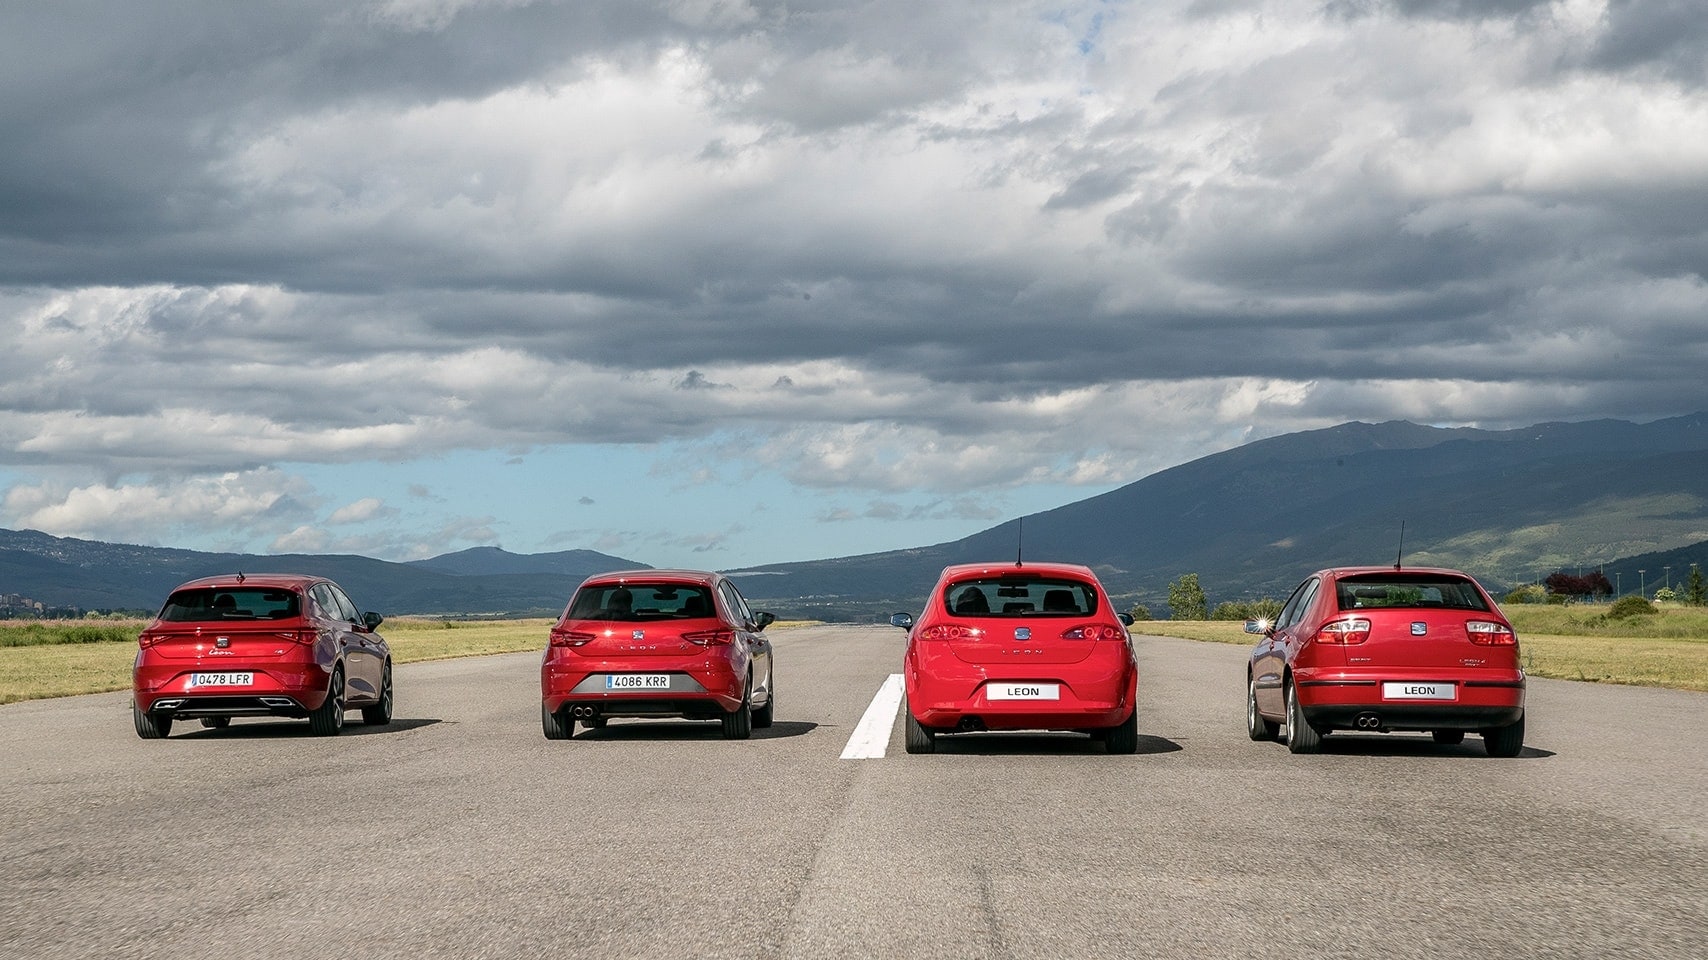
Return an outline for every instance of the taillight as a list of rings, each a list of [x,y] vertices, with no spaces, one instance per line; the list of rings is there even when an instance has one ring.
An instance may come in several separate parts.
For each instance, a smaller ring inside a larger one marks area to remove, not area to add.
[[[984,632],[977,628],[956,624],[937,624],[915,632],[916,639],[924,641],[978,640]]]
[[[1356,618],[1333,621],[1324,624],[1312,640],[1319,643],[1350,645],[1361,644],[1368,639],[1372,625],[1368,619]]]
[[[723,646],[732,644],[734,639],[734,631],[727,629],[717,629],[713,630],[684,633],[681,638],[691,643],[701,646]]]
[[[1068,629],[1061,634],[1061,638],[1065,640],[1122,641],[1126,639],[1124,631],[1117,627],[1106,624],[1087,624]]]
[[[588,632],[567,631],[554,629],[551,633],[549,645],[556,647],[576,647],[586,644],[595,638],[595,634]]]
[[[138,640],[140,648],[149,648],[159,643],[163,635],[153,633],[145,630],[139,636]]]
[[[304,645],[309,645],[314,643],[318,637],[318,632],[311,630],[302,630],[298,631],[281,631],[277,635],[289,641]]]
[[[1515,633],[1508,625],[1496,622],[1471,620],[1465,624],[1468,637],[1472,643],[1480,645],[1503,646],[1516,645],[1517,639]]]

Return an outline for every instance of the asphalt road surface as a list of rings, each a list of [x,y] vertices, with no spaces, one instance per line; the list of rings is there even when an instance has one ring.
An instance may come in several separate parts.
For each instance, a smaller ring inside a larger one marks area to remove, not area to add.
[[[548,957],[1156,957],[1215,958],[1708,957],[1708,695],[1532,680],[1528,747],[1518,759],[1489,760],[1476,736],[1449,748],[1417,736],[1332,736],[1322,756],[1298,757],[1243,733],[1243,647],[1141,637],[1141,739],[1137,756],[1108,756],[1086,737],[988,734],[944,741],[937,755],[907,756],[897,723],[882,758],[840,759],[860,718],[900,659],[903,631],[885,627],[833,626],[777,632],[778,723],[745,742],[721,740],[716,723],[626,721],[551,743],[539,731],[536,653],[401,666],[396,723],[316,740],[299,721],[239,721],[223,732],[183,724],[164,742],[134,737],[126,693],[0,706],[0,957],[323,958]]]

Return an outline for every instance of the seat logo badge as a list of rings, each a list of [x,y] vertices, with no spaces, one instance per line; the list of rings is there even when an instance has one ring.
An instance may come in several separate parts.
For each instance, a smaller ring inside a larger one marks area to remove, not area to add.
[[[230,638],[226,636],[220,636],[216,638],[215,645],[219,648],[229,648],[231,644]]]
[[[1427,623],[1419,621],[1415,621],[1411,623],[1411,634],[1414,636],[1424,636],[1427,631]]]
[[[1014,639],[1023,641],[1031,639],[1031,632],[1029,628],[1025,627],[1017,627],[1014,632]]]
[[[644,630],[636,629],[632,631],[632,639],[636,641],[643,640],[645,636]]]

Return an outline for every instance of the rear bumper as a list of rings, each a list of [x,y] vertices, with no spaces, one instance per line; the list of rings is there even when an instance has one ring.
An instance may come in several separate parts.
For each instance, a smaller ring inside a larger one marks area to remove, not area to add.
[[[1321,729],[1374,730],[1477,730],[1510,725],[1524,716],[1526,678],[1522,671],[1434,672],[1421,671],[1366,673],[1338,670],[1302,671],[1294,677],[1299,704],[1308,722]],[[1421,700],[1384,697],[1384,683],[1453,683],[1456,700]]]
[[[1057,685],[1058,700],[991,700],[986,694],[986,684],[977,685],[971,696],[956,698],[958,684],[942,685],[917,676],[906,678],[907,708],[920,725],[937,732],[984,730],[1101,730],[1115,727],[1126,721],[1136,708],[1137,671],[1128,671],[1126,675],[1068,681],[1044,677],[1024,678]]]
[[[177,717],[227,716],[280,716],[303,717],[323,704],[330,688],[330,673],[312,662],[269,660],[261,664],[222,662],[212,664],[150,656],[148,650],[141,650],[133,668],[133,695],[138,708],[145,712],[168,714]],[[240,687],[195,688],[189,683],[196,672],[252,672],[254,683]]]
[[[581,661],[557,662],[547,658],[541,665],[541,694],[546,711],[556,712],[566,707],[592,707],[596,716],[625,717],[686,717],[696,719],[712,719],[739,709],[746,694],[746,673],[738,675],[721,659],[712,663],[697,662],[687,669],[678,661],[639,663],[607,661]],[[615,690],[606,687],[606,677],[625,674],[666,675],[669,679],[669,689]]]

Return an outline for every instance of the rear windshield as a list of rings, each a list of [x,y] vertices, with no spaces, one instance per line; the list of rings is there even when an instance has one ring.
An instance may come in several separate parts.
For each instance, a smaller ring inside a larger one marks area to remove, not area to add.
[[[1479,611],[1488,610],[1483,595],[1468,578],[1433,575],[1393,575],[1364,575],[1339,580],[1336,585],[1339,610],[1383,608],[1440,608]]]
[[[708,588],[696,585],[631,583],[616,585],[601,585],[585,587],[578,591],[565,615],[566,619],[625,620],[689,619],[715,616],[715,608]]]
[[[171,594],[160,614],[160,620],[172,622],[207,622],[211,621],[295,618],[300,614],[300,597],[295,591],[261,588],[204,588],[179,591]]]
[[[959,581],[948,586],[942,598],[946,611],[953,615],[1011,617],[1040,616],[1088,616],[1097,611],[1097,593],[1090,584],[1075,580],[1006,576],[1002,577]]]

